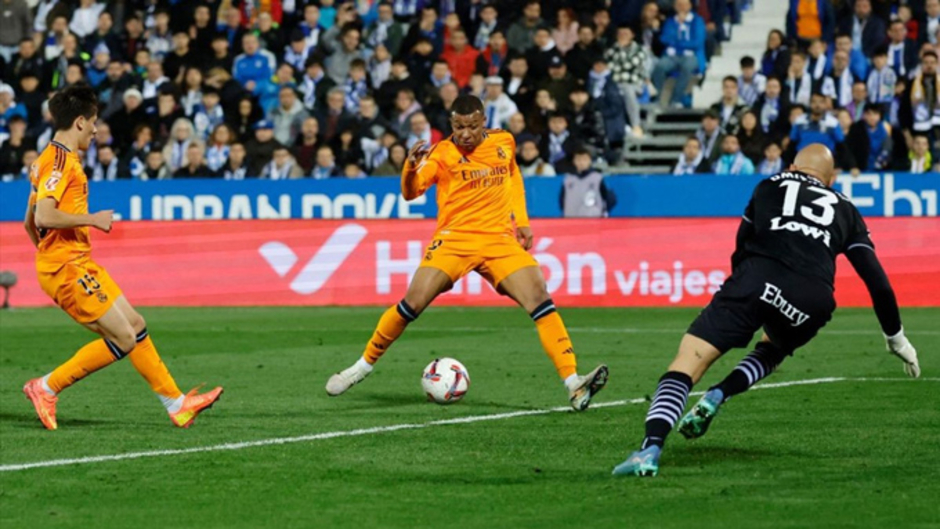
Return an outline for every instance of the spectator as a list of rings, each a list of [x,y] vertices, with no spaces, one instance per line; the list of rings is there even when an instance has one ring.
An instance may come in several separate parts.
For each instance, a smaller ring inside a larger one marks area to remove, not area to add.
[[[599,147],[606,146],[609,150],[596,153],[604,155],[609,163],[616,163],[619,159],[624,141],[627,124],[625,120],[626,108],[621,92],[612,79],[611,71],[602,57],[596,61],[588,79],[587,88],[603,120],[604,132],[601,140],[597,142]],[[572,89],[572,93],[577,89]]]
[[[507,129],[517,140],[523,134],[528,134],[526,126],[525,116],[520,112],[518,112],[510,117]]]
[[[153,132],[151,127],[145,123],[141,123],[134,126],[133,137],[133,141],[129,146],[122,150],[121,172],[127,175],[134,179],[145,179],[143,174],[146,169],[146,158],[153,148]],[[99,132],[101,131],[100,126],[101,122],[99,122]]]
[[[836,107],[843,108],[851,102],[853,98],[852,89],[855,79],[850,70],[849,65],[849,56],[843,51],[837,51],[833,56],[833,60],[832,69],[825,79],[822,85],[821,91],[832,99]]]
[[[216,173],[221,170],[230,154],[231,148],[231,144],[234,139],[234,135],[232,130],[226,123],[221,123],[214,128],[209,139],[209,146],[206,152],[206,164],[211,172]]]
[[[665,21],[660,39],[665,48],[665,55],[659,58],[652,74],[652,80],[660,99],[660,106],[666,106],[670,103],[674,106],[681,106],[693,75],[704,70],[706,65],[705,52],[705,26],[701,17],[691,11],[691,0],[675,0],[674,8],[677,14]],[[676,83],[672,92],[671,101],[667,101],[663,94],[666,75],[677,74]]]
[[[554,166],[559,173],[565,171],[568,153],[573,152],[576,146],[580,145],[580,138],[575,137],[568,128],[568,118],[564,113],[556,112],[550,115],[548,122],[548,133],[544,135],[540,147],[540,156]]]
[[[564,181],[560,196],[560,204],[565,218],[599,218],[606,217],[616,204],[616,195],[606,186],[603,174],[599,171],[592,168],[592,159],[591,154],[586,148],[577,148],[573,154],[573,170],[564,176]]]
[[[615,30],[616,26],[612,25],[610,13],[607,9],[601,8],[595,10],[592,20],[595,27],[595,31],[597,40],[600,45],[605,48],[611,45],[615,38]]]
[[[44,59],[47,62],[51,62],[58,58],[62,53],[63,49],[63,41],[66,35],[70,34],[68,30],[68,18],[63,15],[59,14],[54,16],[48,30],[43,43]],[[0,32],[0,35],[5,35],[7,32]],[[0,50],[2,50],[2,45],[0,45]]]
[[[362,169],[360,166],[354,163],[350,163],[343,166],[342,176],[349,179],[357,179],[364,178],[368,176]]]
[[[11,179],[17,179],[25,181],[29,180],[30,176],[29,176],[31,169],[33,163],[38,159],[39,153],[36,149],[31,149],[24,152],[21,165],[20,173],[17,175],[13,175]],[[2,181],[10,181],[5,179]]]
[[[477,62],[480,52],[468,45],[468,39],[466,33],[462,30],[458,29],[451,33],[449,41],[450,45],[441,56],[447,63],[454,78],[460,88],[464,88],[469,82],[470,77],[476,69]]]
[[[161,150],[157,149],[152,149],[146,156],[146,168],[141,176],[141,180],[161,180],[170,178],[171,174],[166,164]]]
[[[472,45],[478,49],[483,49],[489,44],[493,33],[498,31],[502,34],[498,27],[498,14],[497,7],[493,4],[485,4],[479,8],[479,19],[476,30],[473,34]],[[487,75],[494,75],[497,73],[487,73]],[[505,44],[505,37],[503,41]]]
[[[782,150],[780,146],[777,142],[772,141],[768,143],[764,150],[764,157],[757,169],[757,173],[765,176],[769,176],[777,174],[783,170],[782,157]]]
[[[867,88],[869,95],[869,102],[876,104],[886,104],[890,103],[894,96],[897,80],[897,76],[894,71],[887,65],[887,47],[881,46],[874,52],[872,68],[867,83]]]
[[[508,50],[508,46],[502,31],[497,29],[489,33],[489,41],[485,48],[478,56],[476,60],[476,71],[483,74],[488,77],[501,75],[506,66]]]
[[[517,138],[518,151],[517,156],[517,164],[523,177],[552,177],[556,176],[556,172],[553,166],[542,159],[540,155],[536,139],[531,135]]]
[[[242,45],[244,52],[235,58],[233,66],[233,78],[250,92],[254,92],[258,83],[269,79],[274,73],[276,62],[274,55],[269,51],[260,48],[258,37],[253,34],[249,33],[242,36]]]
[[[349,127],[342,130],[339,135],[334,141],[332,146],[336,160],[336,165],[340,167],[344,167],[349,164],[355,164],[360,166],[365,164],[365,156],[361,144],[352,128]]]
[[[741,152],[737,136],[732,135],[728,135],[724,137],[721,148],[722,153],[714,166],[714,171],[717,174],[746,175],[754,174],[754,165],[752,161]]]
[[[217,68],[227,71],[233,70],[233,58],[228,40],[224,34],[220,33],[214,35],[211,44],[212,53],[206,58],[204,66],[207,72]]]
[[[407,63],[408,71],[414,75],[417,80],[421,80],[428,79],[433,63],[441,58],[434,55],[434,50],[430,40],[426,39],[419,39],[417,43],[412,47],[410,53],[407,57]]]
[[[171,135],[173,127],[177,120],[182,118],[189,122],[182,111],[176,100],[176,96],[171,86],[167,86],[165,91],[161,91],[157,97],[156,105],[157,109],[156,116],[151,118],[155,128],[156,136],[161,143],[167,142]],[[152,108],[152,101],[147,106],[147,112]],[[168,162],[172,167],[172,162]]]
[[[786,85],[789,102],[804,105],[809,105],[811,97],[813,84],[811,76],[807,74],[805,56],[800,52],[794,52],[791,57],[791,61],[786,80]]]
[[[243,47],[244,37],[247,33],[241,22],[241,14],[237,7],[230,7],[224,14],[225,23],[219,30],[220,34],[226,37],[229,44],[229,48],[236,57],[244,51]]]
[[[878,17],[872,15],[872,8],[870,0],[854,0],[854,16],[842,18],[840,31],[852,35],[853,48],[861,50],[867,56],[871,57],[876,48],[885,42],[886,29],[883,21]]]
[[[451,132],[450,117],[452,106],[456,99],[459,95],[459,91],[455,83],[449,82],[440,87],[438,96],[434,102],[426,108],[426,114],[433,127],[442,132],[445,136],[449,136]],[[390,129],[393,127],[389,124]]]
[[[264,167],[273,157],[274,150],[282,145],[274,138],[273,122],[267,120],[261,120],[254,125],[254,132],[255,136],[245,145],[248,168],[248,173],[251,177],[260,175]]]
[[[835,48],[830,52],[834,55],[838,52],[844,52],[849,57],[849,67],[852,74],[856,80],[864,80],[868,78],[869,60],[859,49],[852,48],[852,38],[851,34],[840,33],[836,38],[835,43]]]
[[[154,61],[147,66],[147,75],[142,84],[141,90],[144,100],[150,100],[156,98],[160,86],[171,81],[165,76],[162,63]]]
[[[916,76],[912,78],[905,99],[905,106],[910,103],[910,110],[905,112],[904,126],[918,133],[927,134],[933,133],[936,139],[936,127],[940,126],[940,73],[938,73],[938,57],[935,51],[927,51],[922,54],[921,61],[921,70]]]
[[[43,102],[47,99],[45,94],[39,91],[39,80],[33,72],[27,71],[19,80],[19,88],[17,96],[17,100],[25,107],[27,123],[29,129],[34,129],[41,125],[42,120],[41,109]]]
[[[739,95],[744,104],[748,106],[753,106],[766,89],[767,79],[763,74],[757,72],[755,58],[748,56],[743,56],[739,63],[741,70],[741,75],[737,77]]]
[[[5,0],[2,13],[3,23],[3,31],[0,31],[0,57],[5,62],[9,62],[13,54],[16,50],[21,40],[31,37],[31,29],[33,25],[32,15],[29,7],[24,0]]]
[[[337,84],[345,82],[349,71],[349,67],[353,60],[361,58],[359,47],[360,45],[360,31],[355,26],[349,25],[343,28],[340,33],[340,41],[338,46],[332,52],[325,63],[327,75]]]
[[[14,115],[8,120],[7,125],[9,132],[9,136],[6,141],[0,142],[0,175],[5,179],[11,179],[20,173],[21,166],[21,162],[26,151],[36,149],[35,142],[26,137],[26,120],[20,115]]]
[[[924,4],[924,12],[918,22],[919,40],[919,44],[929,43],[936,46],[938,43],[938,32],[940,32],[940,0],[926,0]]]
[[[300,132],[302,123],[309,115],[297,97],[294,87],[290,85],[282,85],[279,91],[279,105],[271,112],[270,116],[274,129],[274,138],[283,145],[290,145]]]
[[[647,58],[645,50],[634,39],[634,33],[632,28],[628,26],[622,26],[617,29],[616,42],[603,54],[612,71],[612,79],[619,89],[625,104],[627,114],[634,136],[642,137],[644,133],[641,126],[639,102],[637,96],[643,88],[647,80],[646,69]]]
[[[295,179],[302,178],[303,174],[301,169],[289,152],[288,148],[282,145],[278,145],[273,152],[273,158],[269,163],[265,165],[260,178],[274,180]]]
[[[93,51],[93,60],[88,65],[86,73],[86,79],[89,85],[96,89],[106,78],[108,64],[110,63],[110,53],[106,45],[102,43]]]
[[[486,120],[486,127],[493,129],[501,129],[506,128],[509,117],[518,112],[518,108],[514,102],[503,92],[503,78],[496,76],[491,76],[486,78],[486,95],[484,99],[484,108]]]
[[[105,122],[99,122],[96,127],[95,141],[90,143],[89,147],[85,152],[84,161],[86,165],[86,169],[93,169],[97,166],[98,154],[98,149],[104,146],[110,146],[113,148],[115,145],[114,137],[112,136],[110,126]]]
[[[403,89],[398,92],[395,101],[395,108],[392,114],[392,125],[396,128],[395,132],[400,136],[406,136],[410,129],[410,117],[416,112],[420,111],[422,107],[415,99],[414,91],[407,89]]]
[[[520,54],[525,53],[532,45],[536,29],[544,27],[544,23],[541,17],[541,3],[537,0],[528,0],[523,9],[523,17],[512,24],[508,29],[506,37],[509,48],[514,52]]]
[[[186,162],[172,174],[174,179],[185,178],[204,178],[217,176],[210,171],[206,164],[205,155],[205,147],[202,141],[196,140],[188,145],[186,152]]]
[[[220,104],[220,98],[219,93],[215,88],[207,87],[205,91],[201,94],[201,102],[193,108],[192,116],[197,138],[204,140],[208,139],[209,134],[225,121],[225,114],[223,109]]]
[[[767,40],[767,47],[763,55],[761,65],[761,73],[768,77],[775,76],[780,79],[784,79],[788,77],[788,72],[791,61],[790,52],[786,44],[786,39],[781,31],[774,29],[769,32]]]
[[[532,110],[536,89],[534,80],[528,73],[528,62],[526,58],[520,55],[511,58],[509,62],[508,73],[504,75],[505,83],[505,91],[523,113],[527,113]]]
[[[175,174],[188,160],[188,146],[195,140],[194,133],[194,129],[192,123],[184,117],[180,117],[175,120],[170,131],[170,139],[166,144],[163,150],[163,154],[170,172]]]
[[[257,20],[258,22],[256,31],[260,42],[263,47],[268,50],[274,50],[279,51],[284,49],[286,44],[285,37],[278,26],[276,26],[273,17],[268,13],[259,13]]]
[[[305,3],[303,10],[303,20],[298,24],[298,28],[303,32],[305,39],[307,48],[312,49],[318,47],[320,36],[324,29],[320,25],[320,20],[321,16],[320,7],[315,3]]]
[[[597,107],[601,102],[599,97],[592,101],[586,89],[582,87],[578,87],[568,95],[572,111],[570,115],[570,122],[569,126],[575,136],[582,140],[582,144],[587,146],[594,156],[605,155],[608,145],[606,136],[605,121]],[[618,118],[621,125],[619,131],[621,144],[624,129],[622,113]]]
[[[660,39],[663,18],[659,10],[658,4],[654,0],[650,0],[644,5],[641,13],[638,40],[646,52],[647,60],[646,70],[648,75],[653,71],[657,58],[663,54],[664,50],[664,46]]]
[[[213,57],[212,46],[216,36],[217,32],[213,18],[208,5],[201,3],[195,6],[193,14],[192,24],[187,28],[191,40],[190,45],[195,63],[204,67],[208,67],[208,63]]]
[[[113,181],[120,177],[126,179],[127,174],[121,175],[119,168],[119,161],[115,154],[112,146],[107,144],[98,146],[96,160],[92,167],[86,168],[86,172],[91,174],[90,180],[95,181]]]
[[[187,67],[182,77],[183,80],[181,89],[183,93],[181,100],[181,104],[186,115],[190,117],[195,113],[196,107],[202,103],[203,74],[199,68],[193,67]]]
[[[249,174],[249,168],[246,161],[247,153],[245,146],[241,142],[236,142],[231,145],[228,159],[219,174],[226,180],[243,180],[247,177],[255,177],[255,174]]]
[[[424,113],[419,111],[411,115],[410,120],[410,129],[405,141],[405,146],[410,149],[419,141],[423,140],[429,145],[434,145],[443,139],[441,132],[433,129]]]
[[[914,174],[920,174],[932,172],[933,166],[928,137],[922,134],[918,134],[913,137],[912,146],[908,155],[908,159],[900,164],[899,168]]]
[[[384,46],[380,45],[373,50],[373,54],[369,59],[367,65],[369,76],[371,79],[371,88],[378,90],[386,80],[390,77],[392,61],[392,57],[387,49]]]
[[[755,166],[760,163],[767,140],[758,122],[757,116],[752,110],[748,110],[742,114],[740,127],[736,135],[739,143],[741,152],[751,160]]]
[[[368,171],[372,171],[378,166],[384,163],[388,158],[391,147],[400,141],[398,137],[393,131],[389,130],[385,132],[376,140],[368,138],[361,138],[360,144],[364,162],[364,166]]]
[[[578,79],[585,79],[596,60],[604,55],[605,51],[597,40],[594,27],[588,24],[584,24],[579,27],[578,34],[578,40],[573,47],[565,55],[565,60],[569,71]],[[646,77],[645,62],[643,66],[644,79]]]
[[[402,48],[400,53],[409,53],[420,41],[425,40],[430,46],[430,52],[439,55],[443,49],[444,26],[439,18],[437,8],[432,5],[426,5],[422,8],[419,20],[416,24],[412,24],[402,44]]]
[[[882,107],[873,105],[866,108],[862,121],[852,126],[864,128],[867,142],[859,142],[867,148],[867,156],[863,158],[857,154],[859,145],[852,144],[853,152],[861,163],[859,169],[871,171],[878,171],[886,169],[890,162],[890,155],[892,150],[891,127],[883,119]]]
[[[5,79],[11,83],[19,79],[29,72],[41,79],[43,74],[43,64],[42,57],[37,53],[35,42],[30,38],[25,38],[20,41],[16,52],[12,56],[6,67]]]
[[[847,104],[843,106],[851,115],[853,122],[861,120],[865,109],[868,104],[868,96],[867,83],[856,79],[852,86],[852,100]]]
[[[686,139],[683,149],[676,163],[672,169],[671,174],[676,175],[688,175],[710,173],[711,167],[702,150],[702,143],[696,136],[692,136]]]
[[[795,40],[801,48],[807,47],[810,41],[821,39],[826,42],[832,42],[835,30],[836,18],[831,2],[826,0],[789,0],[789,10],[787,14],[787,33],[791,39]]]
[[[908,77],[909,73],[917,67],[918,61],[918,46],[914,40],[907,38],[907,29],[904,23],[899,20],[894,20],[890,23],[888,32],[889,42],[887,61],[888,66],[896,73],[898,78],[904,78]]]
[[[149,35],[146,40],[146,47],[155,59],[161,60],[173,49],[173,36],[169,28],[170,18],[169,12],[164,9],[159,9],[154,12],[153,18],[154,20],[154,27],[149,31]]]
[[[395,20],[392,6],[388,3],[383,2],[379,4],[377,9],[378,17],[368,28],[365,33],[365,39],[366,45],[373,50],[382,45],[386,48],[391,56],[397,56],[401,47],[405,34],[405,30],[403,25]],[[485,6],[482,11],[487,11]],[[494,7],[491,11],[495,11]]]
[[[725,135],[720,126],[720,121],[719,114],[714,110],[710,109],[704,113],[701,122],[701,126],[697,131],[695,135],[702,147],[702,152],[706,161],[710,167],[716,162],[720,154],[720,145],[722,145]]]
[[[816,87],[818,85],[831,68],[826,55],[826,45],[822,41],[817,39],[812,41],[809,46],[806,57],[807,62],[806,66],[806,70]]]
[[[301,92],[303,95],[303,104],[308,111],[319,111],[321,107],[326,101],[326,95],[331,89],[337,85],[331,78],[327,77],[321,60],[313,56],[307,58],[306,65],[305,74],[301,83]]]
[[[568,109],[568,96],[580,83],[567,70],[567,66],[560,56],[553,56],[550,62],[548,69],[549,76],[539,84],[539,88],[547,90],[555,101],[564,109]],[[612,87],[616,89],[616,85],[612,83]],[[609,70],[607,74],[609,77]]]
[[[574,46],[578,41],[579,37],[578,33],[579,29],[579,24],[575,18],[574,10],[566,7],[558,10],[556,15],[557,19],[556,25],[551,32],[552,39],[556,45],[558,50],[562,55],[566,55]]]
[[[545,79],[547,70],[552,67],[564,64],[548,29],[544,27],[540,27],[535,30],[533,38],[534,46],[530,47],[526,53],[526,57],[530,71],[538,82]]]
[[[844,136],[837,119],[826,114],[829,104],[828,98],[822,94],[813,94],[811,99],[809,116],[801,116],[796,119],[791,129],[790,136],[790,141],[794,148],[794,152],[798,152],[808,145],[814,143],[821,143],[834,152],[839,145],[844,141]]]
[[[328,146],[324,145],[318,149],[316,157],[316,164],[310,176],[315,179],[326,179],[338,176],[340,175],[339,169],[336,165],[333,150]]]
[[[357,136],[373,139],[379,139],[384,133],[392,128],[391,124],[379,113],[375,100],[372,96],[365,96],[360,101],[357,115],[352,119],[352,128],[357,131]]]
[[[307,47],[306,39],[303,33],[299,28],[295,28],[290,34],[289,42],[283,49],[283,61],[292,66],[295,70],[300,71],[304,70],[311,49]]]
[[[319,133],[319,123],[314,117],[308,117],[302,121],[301,132],[294,142],[293,154],[304,174],[309,174],[312,170],[315,164],[317,150],[321,144]]]
[[[733,76],[726,76],[722,82],[722,99],[711,106],[711,109],[717,113],[719,117],[721,126],[725,134],[732,135],[737,133],[740,122],[741,116],[747,108],[739,96],[739,88],[737,79]]]
[[[434,61],[429,78],[429,83],[422,88],[421,95],[421,100],[423,105],[427,105],[435,103],[439,98],[439,89],[445,84],[453,81],[448,63],[442,59],[438,59]]]
[[[389,149],[389,154],[385,161],[376,167],[372,172],[372,176],[383,176],[400,177],[401,173],[407,153],[405,146],[400,143],[394,143]]]
[[[13,87],[0,81],[0,135],[8,132],[8,124],[14,116],[18,116],[22,117],[25,123],[28,118],[26,106],[14,100],[15,94]]]

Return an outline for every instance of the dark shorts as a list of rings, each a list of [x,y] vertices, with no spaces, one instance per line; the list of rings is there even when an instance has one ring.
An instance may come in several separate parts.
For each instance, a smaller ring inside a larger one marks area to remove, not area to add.
[[[809,342],[830,319],[835,307],[832,287],[818,280],[799,275],[773,260],[752,257],[740,264],[689,328],[688,333],[707,341],[723,353],[733,348],[746,347],[754,337],[755,332],[762,328],[773,343],[788,354]]]

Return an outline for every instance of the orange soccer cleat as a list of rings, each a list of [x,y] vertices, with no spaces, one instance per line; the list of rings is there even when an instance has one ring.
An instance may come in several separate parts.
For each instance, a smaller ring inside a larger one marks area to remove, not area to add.
[[[194,421],[197,416],[203,411],[211,407],[219,398],[223,392],[223,387],[217,387],[207,393],[197,394],[201,386],[198,386],[185,395],[184,401],[179,411],[169,414],[171,421],[177,426],[183,428],[188,428]]]
[[[49,430],[57,430],[56,409],[57,397],[50,394],[42,388],[42,378],[35,378],[27,382],[23,388],[23,392],[33,405],[39,419],[45,428]]]

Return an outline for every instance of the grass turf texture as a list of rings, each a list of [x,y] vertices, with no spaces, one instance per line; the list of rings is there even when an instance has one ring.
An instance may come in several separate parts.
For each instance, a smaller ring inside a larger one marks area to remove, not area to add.
[[[646,404],[595,409],[583,414],[559,413],[246,449],[0,473],[0,527],[128,527],[167,523],[183,527],[440,527],[450,523],[460,527],[688,527],[937,527],[940,522],[940,410],[937,381],[843,382],[755,391],[730,401],[705,438],[690,443],[674,434],[667,444],[659,479],[614,479],[608,473],[641,440]],[[143,309],[158,348],[184,390],[202,381],[226,386],[221,402],[186,431],[173,428],[154,395],[126,361],[89,377],[60,396],[58,432],[44,432],[19,390],[26,379],[47,372],[92,337],[54,309],[5,311],[0,316],[0,464],[187,447],[564,406],[567,397],[524,312],[512,309],[431,309],[406,332],[367,381],[340,398],[328,398],[322,388],[328,376],[356,359],[382,309]],[[696,310],[566,310],[562,311],[573,337],[583,373],[601,361],[611,365],[611,382],[599,402],[650,396]],[[904,378],[900,362],[887,353],[872,311],[841,309],[821,336],[786,362],[768,383],[834,376]],[[434,356],[454,356],[467,365],[473,383],[465,401],[447,408],[425,402],[420,389],[420,371]],[[940,374],[938,309],[904,310],[905,325],[919,353],[925,378]],[[744,354],[736,350],[717,363],[697,390],[722,378]]]

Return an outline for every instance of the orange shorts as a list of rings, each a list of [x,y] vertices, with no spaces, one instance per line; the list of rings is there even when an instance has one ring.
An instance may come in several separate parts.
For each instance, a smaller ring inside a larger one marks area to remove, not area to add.
[[[512,235],[506,234],[485,236],[481,235],[459,234],[450,233],[445,235],[437,234],[427,248],[420,267],[433,267],[444,272],[455,282],[472,271],[476,271],[485,278],[495,287],[508,276],[523,268],[539,266],[538,262],[526,251]]]
[[[38,272],[40,285],[44,292],[52,298],[58,306],[79,323],[88,323],[96,321],[105,315],[122,292],[105,269],[90,259],[80,262],[68,263],[54,273]]]

